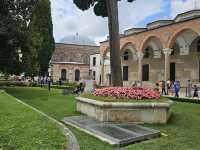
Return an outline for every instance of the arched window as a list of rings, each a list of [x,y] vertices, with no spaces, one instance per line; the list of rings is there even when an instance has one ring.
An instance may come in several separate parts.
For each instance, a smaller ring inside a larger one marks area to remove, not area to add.
[[[123,55],[123,58],[126,62],[129,58],[129,52],[127,51],[125,51]]]
[[[76,69],[75,72],[75,81],[79,81],[80,79],[80,70]]]
[[[61,80],[66,81],[67,79],[67,73],[66,69],[62,69],[61,72]]]

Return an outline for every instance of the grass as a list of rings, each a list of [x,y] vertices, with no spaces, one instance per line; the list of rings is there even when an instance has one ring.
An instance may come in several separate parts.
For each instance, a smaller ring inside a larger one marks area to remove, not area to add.
[[[91,94],[82,94],[81,97],[82,97],[95,100],[105,102],[122,102],[137,103],[147,103],[152,102],[156,103],[169,101],[167,100],[169,99],[162,97],[159,99],[144,99],[140,100],[134,99],[117,99],[113,97],[96,96],[95,96]]]
[[[183,103],[176,102],[172,109],[172,115],[168,123],[163,125],[144,125],[159,130],[166,135],[159,138],[138,143],[119,149],[122,150],[199,150],[200,144],[199,136],[200,130],[200,105],[197,104]],[[25,102],[41,110],[55,118],[59,120],[66,116],[80,115],[75,111],[76,101],[72,95],[65,96],[61,94],[61,90],[53,90],[49,93],[47,90],[38,88],[9,88],[7,91]],[[76,136],[80,145],[81,150],[117,150],[120,148],[113,147],[101,141],[78,130],[68,126]]]
[[[38,113],[27,107],[22,104],[18,103],[14,98],[9,96],[4,92],[0,91],[0,150],[49,150],[47,149],[56,150],[60,150],[64,148],[64,145],[66,141],[64,136],[61,131],[56,124],[55,124],[51,122],[46,118],[42,116]]]

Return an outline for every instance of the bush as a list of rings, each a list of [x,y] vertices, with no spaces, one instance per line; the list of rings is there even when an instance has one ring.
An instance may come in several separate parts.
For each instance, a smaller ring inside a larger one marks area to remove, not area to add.
[[[159,99],[160,97],[160,93],[152,89],[148,88],[138,88],[118,87],[109,87],[107,88],[97,89],[92,93],[95,97],[96,96],[113,97],[119,99]]]
[[[62,80],[62,85],[60,86],[69,86],[72,87],[70,86],[75,87],[77,86],[77,83],[73,82],[74,83],[63,82]],[[59,81],[55,82],[54,81],[53,85],[59,85]]]
[[[192,99],[182,98],[168,97],[170,99],[174,101],[181,102],[193,103],[200,104],[200,100],[198,99]]]
[[[18,81],[9,81],[3,80],[5,81],[0,81],[0,85],[1,87],[4,86],[9,86],[7,87],[12,86],[26,86],[30,85],[26,82]]]

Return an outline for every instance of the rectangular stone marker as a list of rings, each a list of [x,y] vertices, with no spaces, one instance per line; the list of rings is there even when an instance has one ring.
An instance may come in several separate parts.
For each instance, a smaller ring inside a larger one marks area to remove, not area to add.
[[[140,126],[141,125],[129,124],[117,124],[107,123],[103,123],[94,119],[90,118],[86,116],[76,116],[74,117],[67,117],[63,119],[63,122],[67,124],[75,127],[81,130],[98,138],[103,141],[105,141],[113,145],[120,146],[125,146],[138,141],[141,141],[157,137],[161,136],[160,135],[160,131],[155,130]]]
[[[85,80],[85,85],[84,92],[87,93],[91,93],[94,89],[94,80]]]

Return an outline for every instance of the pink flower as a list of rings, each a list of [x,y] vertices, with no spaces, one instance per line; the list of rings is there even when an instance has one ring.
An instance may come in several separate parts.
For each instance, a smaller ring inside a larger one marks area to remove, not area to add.
[[[136,87],[138,88],[119,87],[107,87],[109,88],[97,89],[92,93],[95,96],[113,97],[119,99],[150,99],[158,99],[160,98],[160,94],[156,91],[150,88],[142,88]]]

